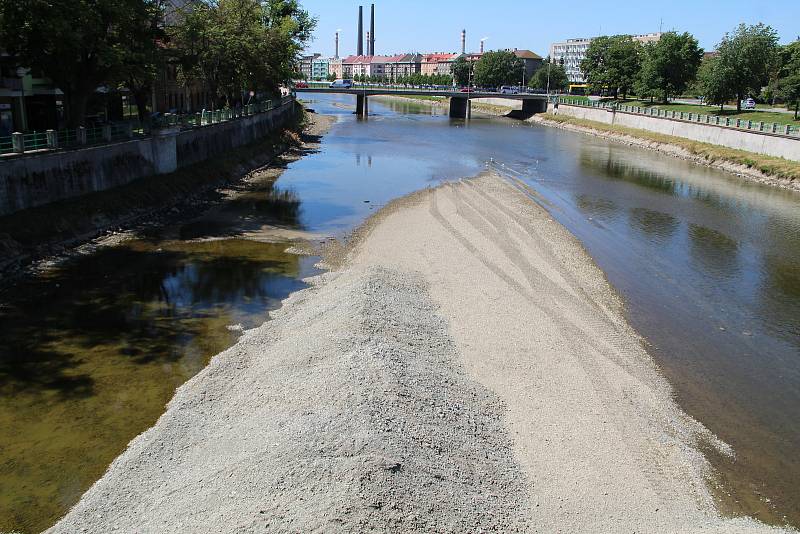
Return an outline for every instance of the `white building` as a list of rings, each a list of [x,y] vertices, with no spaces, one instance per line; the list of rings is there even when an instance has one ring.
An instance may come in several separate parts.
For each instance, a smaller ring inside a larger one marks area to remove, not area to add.
[[[550,49],[550,54],[551,60],[557,63],[563,63],[569,82],[578,84],[585,83],[585,79],[580,69],[580,64],[586,56],[586,52],[593,38],[575,38],[562,42],[552,43]],[[630,36],[635,40],[644,44],[657,41],[661,38],[662,34],[661,32],[646,34]]]

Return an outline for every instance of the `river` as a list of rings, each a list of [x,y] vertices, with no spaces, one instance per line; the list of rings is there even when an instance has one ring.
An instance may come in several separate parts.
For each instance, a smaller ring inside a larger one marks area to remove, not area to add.
[[[725,490],[718,492],[721,506],[732,513],[747,512],[768,521],[800,524],[800,317],[800,194],[747,183],[730,175],[658,154],[587,136],[501,118],[476,116],[468,123],[447,118],[445,110],[418,103],[372,99],[368,121],[353,117],[354,97],[316,94],[307,105],[339,119],[317,152],[291,164],[273,187],[255,192],[235,210],[251,210],[246,224],[277,219],[284,226],[317,235],[342,236],[389,200],[417,189],[478,173],[488,166],[526,181],[540,193],[543,206],[577,236],[625,300],[631,324],[646,338],[650,352],[672,384],[681,406],[735,448],[736,460],[710,456]],[[288,293],[304,287],[302,278],[315,273],[316,258],[284,253],[287,244],[244,239],[240,228],[204,224],[200,217],[73,260],[41,276],[25,280],[0,295],[0,530],[38,531],[53,523],[105,469],[130,439],[154,423],[176,387],[199,371],[213,355],[234,343],[241,329],[261,323]]]

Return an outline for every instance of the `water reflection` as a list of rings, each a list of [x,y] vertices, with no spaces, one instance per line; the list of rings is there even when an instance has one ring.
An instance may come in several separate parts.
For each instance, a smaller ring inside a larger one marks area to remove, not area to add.
[[[710,228],[690,223],[688,231],[691,256],[698,266],[717,277],[730,277],[735,275],[738,269],[737,260],[738,246],[737,242],[722,233]]]
[[[640,231],[649,239],[662,243],[673,236],[680,225],[678,219],[670,214],[641,207],[636,207],[629,210],[629,223],[631,227]]]
[[[228,325],[256,326],[289,293],[305,286],[299,279],[313,271],[309,259],[283,253],[287,244],[269,244],[230,239],[198,242],[134,242],[122,247],[105,249],[67,265],[45,278],[31,280],[1,295],[0,320],[0,448],[3,459],[0,468],[0,529],[39,531],[51,524],[104,470],[132,438],[154,422],[177,387],[203,367],[211,356],[230,346],[238,336]]]

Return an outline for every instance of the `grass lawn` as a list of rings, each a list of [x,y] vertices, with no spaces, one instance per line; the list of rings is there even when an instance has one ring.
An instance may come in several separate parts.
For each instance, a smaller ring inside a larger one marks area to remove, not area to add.
[[[543,115],[546,119],[561,123],[566,123],[590,128],[600,131],[628,135],[639,138],[678,146],[711,162],[721,160],[743,165],[760,171],[767,175],[794,181],[800,180],[800,162],[720,146],[628,127],[613,125],[562,115],[554,115],[549,112]]]
[[[794,120],[793,114],[753,110],[738,112],[735,110],[721,110],[717,107],[713,106],[706,106],[690,104],[651,104],[650,102],[637,100],[630,100],[624,102],[620,101],[620,105],[636,106],[647,108],[652,107],[669,111],[698,113],[704,115],[727,117],[735,119],[749,120],[755,122],[759,122],[783,124],[789,124],[796,127],[800,127],[800,120]]]

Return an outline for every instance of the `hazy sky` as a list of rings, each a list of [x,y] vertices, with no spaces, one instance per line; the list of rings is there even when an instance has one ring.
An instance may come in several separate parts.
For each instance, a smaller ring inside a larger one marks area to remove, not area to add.
[[[551,42],[574,37],[595,36],[599,34],[636,34],[671,30],[688,31],[697,37],[702,47],[712,50],[724,33],[742,22],[750,24],[764,22],[777,30],[783,44],[800,36],[800,0],[746,1],[742,0],[710,1],[705,0],[635,1],[626,3],[573,0],[543,1],[521,0],[376,0],[376,54],[407,52],[458,51],[460,47],[460,31],[467,29],[467,50],[478,50],[480,38],[487,37],[486,49],[513,48],[529,49],[543,56],[547,55]],[[347,0],[300,0],[302,5],[319,19],[314,41],[307,50],[333,56],[335,31],[340,28],[340,55],[355,54],[358,5],[364,5],[364,32],[369,29],[369,3]]]

